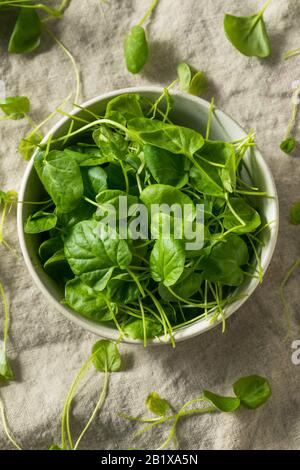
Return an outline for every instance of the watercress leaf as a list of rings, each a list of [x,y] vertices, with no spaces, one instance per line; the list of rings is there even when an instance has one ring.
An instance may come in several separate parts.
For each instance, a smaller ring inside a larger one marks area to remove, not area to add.
[[[185,253],[184,242],[181,240],[163,238],[156,241],[152,250],[150,257],[150,270],[152,279],[158,282],[162,282],[166,286],[171,286],[177,282],[181,275],[184,269],[185,259]]]
[[[179,188],[183,187],[188,181],[188,174],[186,171],[186,158],[182,155],[176,155],[164,149],[146,144],[144,148],[144,156],[146,165],[154,179],[157,183],[169,185]]]
[[[107,188],[107,175],[104,169],[99,166],[93,166],[89,167],[81,168],[81,172],[83,180],[84,190],[87,197],[93,198],[99,193]]]
[[[236,397],[227,397],[221,396],[207,390],[204,390],[203,395],[203,396],[219,410],[223,412],[232,412],[239,408],[240,406],[240,399]]]
[[[192,129],[162,122],[157,120],[144,118],[137,118],[129,120],[128,124],[128,129],[134,132],[137,137],[144,142],[169,151],[175,154],[182,154],[188,157],[190,157],[203,146],[204,140],[201,134]]]
[[[299,225],[300,223],[300,201],[298,201],[294,203],[290,209],[289,213],[289,217],[290,223],[292,223],[294,225]]]
[[[123,327],[123,330],[126,336],[128,336],[133,339],[138,339],[136,340],[144,339],[144,325],[142,320],[136,319],[132,321],[132,320]],[[145,320],[146,337],[149,339],[161,336],[163,332],[163,328],[161,324],[156,321],[146,317]]]
[[[56,209],[57,221],[56,227],[60,228],[61,230],[65,231],[69,229],[78,223],[85,220],[89,220],[95,212],[96,210],[95,206],[92,205],[84,200],[82,200],[75,209],[70,212],[66,213],[62,213]]]
[[[92,348],[92,353],[95,357],[93,362],[95,367],[98,371],[107,372],[116,372],[120,370],[122,366],[121,356],[118,349],[116,344],[109,340],[100,340],[95,343]]]
[[[114,189],[119,190],[126,191],[126,181],[121,167],[119,163],[113,162],[106,167],[105,170],[107,174],[107,185],[110,190]],[[132,172],[128,172],[127,174],[129,189],[130,187],[130,195],[139,195],[139,192],[135,176]]]
[[[243,54],[247,56],[254,56],[264,58],[268,57],[271,53],[271,45],[266,28],[263,16],[264,11],[264,7],[256,14],[245,17],[240,17],[226,14],[224,18],[224,27],[225,33],[228,39],[233,45],[237,49]]]
[[[204,279],[214,282],[221,282],[226,285],[233,286],[239,286],[244,281],[244,274],[240,266],[247,265],[249,258],[249,254],[247,245],[242,238],[234,234],[229,234],[224,240],[216,244],[211,250],[208,256],[203,259],[199,265],[203,270],[202,274]]]
[[[141,201],[146,205],[149,210],[151,210],[151,204],[165,204],[170,207],[174,204],[178,204],[182,209],[182,213],[185,205],[189,205],[191,209],[191,214],[194,219],[195,215],[195,207],[191,198],[173,186],[160,184],[148,185],[141,193],[140,196]],[[162,207],[160,212],[165,212],[164,207]]]
[[[26,135],[26,138],[21,139],[21,140],[18,146],[18,151],[20,154],[24,159],[25,160],[29,160],[32,156],[36,148],[36,145],[40,143],[43,137],[43,135],[38,131],[32,131]]]
[[[215,141],[206,141],[199,153],[199,157],[194,157],[198,163],[198,167],[192,166],[190,173],[191,184],[197,189],[206,195],[224,198],[224,191],[231,192],[235,189],[236,183],[236,161],[234,148],[230,143]],[[215,166],[215,164],[223,166]]]
[[[9,41],[8,50],[11,53],[28,53],[39,47],[42,28],[42,24],[39,16],[35,9],[31,8],[21,8],[19,14]]]
[[[178,280],[175,285],[172,286],[172,290],[179,296],[184,299],[188,299],[194,295],[199,289],[202,283],[203,279],[202,274],[194,272],[194,270],[189,268],[185,268],[182,274]],[[164,300],[172,302],[178,301],[178,298],[172,295],[172,294],[164,285],[160,284],[159,287],[159,293]]]
[[[208,88],[208,81],[207,77],[205,73],[201,71],[198,71],[193,77],[189,86],[188,91],[191,94],[196,96],[200,96],[207,92]]]
[[[242,234],[252,232],[256,230],[261,224],[261,219],[259,213],[252,207],[246,203],[244,199],[235,197],[229,197],[230,204],[239,217],[244,221],[245,225],[241,227],[241,224],[233,214],[227,205],[226,209],[223,214],[224,219],[223,220],[224,227],[228,230],[231,230],[238,234]]]
[[[40,246],[39,249],[39,255],[41,259],[44,263],[50,258],[54,255],[54,253],[58,251],[64,247],[63,242],[61,238],[57,236],[44,241]]]
[[[106,286],[112,274],[115,267],[124,268],[130,264],[132,256],[126,240],[120,240],[117,233],[111,228],[93,220],[81,222],[75,225],[64,238],[65,244],[65,255],[70,266],[75,275],[80,277],[83,282],[98,290],[103,290]]]
[[[15,120],[22,119],[29,112],[30,108],[30,102],[28,98],[24,96],[15,96],[13,97],[7,97],[3,99],[0,99],[0,108],[10,119]]]
[[[124,192],[119,190],[104,190],[99,193],[96,197],[96,201],[99,206],[99,211],[98,209],[94,217],[98,220],[102,220],[101,219],[108,214],[113,214],[113,207],[115,212],[115,213],[119,220],[127,218],[127,210],[120,210],[120,197],[124,198],[123,199],[122,204],[126,203],[128,207],[137,203],[138,203],[138,198],[132,195],[128,195]]]
[[[272,392],[269,383],[266,378],[255,375],[243,377],[234,383],[233,388],[235,394],[240,400],[242,405],[250,409],[255,409],[263,405],[270,397]]]
[[[0,341],[0,379],[8,381],[13,380],[13,372],[6,354],[4,343],[3,341]]]
[[[113,302],[123,304],[127,304],[136,300],[137,300],[140,294],[139,289],[137,285],[128,274],[121,274],[112,278],[111,278],[107,285],[107,295]]]
[[[122,160],[126,157],[128,149],[128,143],[123,136],[119,133],[113,131],[104,125],[103,125],[93,131],[93,139],[100,149],[102,154],[106,157],[108,157]]]
[[[124,44],[124,54],[127,68],[132,74],[136,74],[140,72],[144,67],[148,59],[149,49],[145,31],[142,26],[136,25],[131,29],[130,33],[126,36]]]
[[[105,118],[113,120],[119,122],[124,125],[126,125],[127,121],[131,119],[139,117],[143,117],[143,113],[141,105],[141,98],[139,94],[128,93],[116,97],[109,101],[106,109]]]
[[[18,193],[17,192],[13,190],[5,191],[0,190],[0,205],[5,203],[8,204],[12,204],[12,203],[17,201],[18,197]]]
[[[153,391],[148,396],[145,403],[149,411],[158,416],[166,416],[168,412],[171,408],[171,406],[167,400],[161,398],[157,392]]]
[[[110,321],[112,318],[110,311],[107,307],[107,301],[105,293],[96,291],[85,284],[78,278],[74,278],[66,283],[65,290],[65,295],[66,303],[74,310],[85,317],[98,322],[101,321]]]
[[[192,71],[190,67],[187,63],[180,63],[177,68],[177,74],[178,76],[180,89],[185,92],[188,92],[192,78]]]
[[[56,252],[45,262],[44,266],[44,270],[54,279],[58,281],[65,281],[72,278],[73,274],[67,261],[64,253],[64,249],[61,249]]]
[[[57,222],[57,216],[53,213],[48,213],[43,211],[39,211],[34,214],[29,216],[26,222],[24,227],[25,233],[32,234],[37,234],[43,232],[48,231],[55,227]]]
[[[280,148],[283,152],[287,154],[291,154],[295,149],[297,145],[297,141],[292,137],[289,137],[281,142],[280,147]]]
[[[81,200],[84,191],[82,178],[79,166],[75,159],[70,158],[66,153],[60,151],[54,150],[49,152],[46,158],[41,152],[36,156],[35,163],[35,167],[47,192],[48,192],[60,212],[67,213],[75,209]]]

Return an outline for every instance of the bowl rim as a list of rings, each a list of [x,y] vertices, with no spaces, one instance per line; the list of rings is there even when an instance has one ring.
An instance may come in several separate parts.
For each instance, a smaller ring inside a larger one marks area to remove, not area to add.
[[[101,323],[97,323],[82,316],[73,311],[56,300],[48,290],[44,282],[42,282],[36,271],[28,250],[25,239],[23,215],[23,204],[19,203],[17,210],[17,227],[19,242],[26,266],[36,285],[44,295],[56,308],[61,313],[70,320],[79,326],[101,337],[113,340],[119,340],[119,334],[117,330],[110,328]],[[256,146],[255,153],[259,160],[259,165],[263,170],[266,178],[273,189],[275,206],[276,218],[272,226],[270,238],[268,242],[266,259],[262,266],[264,274],[265,274],[273,256],[278,236],[279,224],[279,204],[277,191],[274,179],[271,170]],[[173,334],[176,343],[190,339],[216,327],[223,321],[219,317],[212,325],[209,318],[198,320],[177,330]],[[162,93],[164,88],[157,86],[139,86],[123,88],[98,95],[80,105],[81,108],[89,107],[102,101],[110,99],[126,93]],[[224,308],[224,312],[226,320],[234,313],[248,300],[259,284],[259,280],[254,279],[251,287],[247,289],[247,297],[235,301]],[[29,177],[34,167],[34,159],[37,149],[29,161],[23,176],[19,192],[19,202],[23,201]],[[204,99],[176,90],[172,90],[170,95],[179,96],[196,105],[201,105],[209,109],[210,103]],[[42,144],[46,142],[50,135],[55,134],[70,118],[66,116],[61,118],[47,133],[41,142]],[[238,130],[246,135],[246,131],[231,116],[224,112],[219,108],[215,108],[215,112],[219,119],[225,118],[231,120]],[[155,345],[166,345],[170,344],[170,337],[165,338],[163,337],[151,339],[147,341],[148,346]],[[144,340],[135,340],[127,337],[123,337],[122,342],[130,344],[142,345]],[[76,115],[83,111],[82,109],[74,107],[69,113],[71,115]]]

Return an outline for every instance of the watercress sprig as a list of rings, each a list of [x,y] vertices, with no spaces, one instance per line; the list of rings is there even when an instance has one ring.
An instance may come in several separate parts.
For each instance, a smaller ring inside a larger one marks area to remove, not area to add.
[[[233,46],[246,56],[254,56],[262,58],[268,57],[271,53],[271,45],[264,20],[264,14],[271,1],[272,0],[267,0],[259,11],[254,15],[242,17],[226,14],[224,18],[224,28],[227,39],[231,42]]]
[[[181,407],[179,411],[174,413],[173,408],[167,400],[163,399],[155,392],[151,392],[146,401],[146,406],[151,413],[154,414],[154,417],[134,417],[120,412],[120,416],[127,420],[147,424],[134,435],[138,438],[147,431],[152,429],[157,426],[169,425],[169,432],[167,437],[158,448],[159,451],[165,449],[173,442],[177,448],[176,432],[180,420],[188,416],[219,412],[229,413],[236,412],[240,407],[244,407],[248,409],[256,409],[265,404],[271,396],[271,388],[269,382],[263,377],[256,375],[250,375],[252,376],[242,377],[233,384],[233,391],[236,396],[221,396],[207,390],[205,390],[201,396],[194,399],[190,400]],[[205,405],[196,408],[195,405]]]
[[[145,15],[140,22],[136,25],[132,27],[130,33],[126,37],[124,43],[124,55],[127,68],[132,74],[136,74],[140,72],[144,67],[148,59],[149,53],[149,47],[147,39],[145,30],[142,25],[146,22],[149,17],[156,7],[159,0],[153,0],[149,9]]]

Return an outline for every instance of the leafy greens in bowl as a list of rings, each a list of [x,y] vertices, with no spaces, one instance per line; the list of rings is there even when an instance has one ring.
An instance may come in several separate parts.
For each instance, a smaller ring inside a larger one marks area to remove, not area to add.
[[[255,147],[253,132],[246,134],[234,121],[205,101],[182,93],[170,93],[157,88],[137,88],[117,91],[98,97],[75,110],[54,127],[37,150],[25,174],[20,194],[22,201],[39,203],[39,208],[32,204],[20,204],[18,211],[18,227],[21,246],[28,267],[37,284],[55,303],[58,309],[84,327],[103,337],[147,344],[179,341],[206,331],[221,322],[224,330],[226,318],[241,306],[256,287],[269,263],[275,246],[277,234],[278,207],[276,189],[268,167]],[[196,249],[187,250],[187,240],[173,236],[165,237],[161,231],[164,221],[174,228],[177,215],[165,209],[173,204],[180,208],[191,207],[190,221],[196,235],[202,231],[204,243]],[[121,214],[121,199],[132,207],[142,203],[148,210],[155,204],[165,208],[157,215],[149,211],[146,222],[139,229],[143,236],[134,238],[132,227],[137,228],[137,212]],[[113,226],[103,223],[112,212],[118,216],[119,225]],[[195,215],[197,206],[202,207],[203,219],[199,222]]]

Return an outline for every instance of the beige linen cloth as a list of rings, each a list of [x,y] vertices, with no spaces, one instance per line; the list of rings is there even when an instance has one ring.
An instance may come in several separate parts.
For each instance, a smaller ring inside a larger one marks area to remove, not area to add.
[[[275,177],[280,200],[281,224],[277,249],[263,283],[239,311],[228,320],[225,334],[218,328],[177,346],[175,350],[170,347],[150,348],[122,345],[121,350],[125,357],[125,370],[112,376],[109,395],[102,411],[82,443],[82,449],[125,449],[129,447],[156,448],[160,434],[148,434],[140,441],[134,441],[132,435],[136,427],[119,417],[119,411],[142,416],[146,395],[153,389],[178,407],[200,394],[203,388],[229,394],[233,382],[242,375],[258,374],[267,376],[272,384],[273,396],[267,405],[255,411],[241,410],[234,414],[218,414],[193,417],[182,421],[177,438],[182,449],[300,449],[300,366],[292,364],[292,341],[300,338],[300,271],[289,284],[288,293],[292,314],[292,337],[285,343],[286,326],[279,297],[279,284],[286,269],[300,253],[300,228],[288,224],[287,214],[290,204],[300,197],[300,155],[298,150],[293,157],[284,155],[278,148],[288,122],[293,81],[300,79],[300,56],[285,62],[281,58],[285,51],[300,46],[300,0],[273,0],[265,15],[273,47],[273,55],[265,60],[246,57],[237,52],[225,38],[223,30],[223,13],[228,12],[241,15],[253,13],[264,1],[208,0],[161,0],[147,27],[148,35],[151,41],[151,57],[142,74],[133,77],[126,71],[123,61],[123,39],[128,30],[143,16],[151,0],[110,0],[107,4],[96,0],[73,0],[63,19],[48,25],[70,49],[80,65],[83,83],[82,100],[119,88],[140,85],[167,85],[175,78],[177,63],[184,60],[209,74],[210,89],[207,98],[215,97],[217,105],[233,117],[248,130],[254,128],[257,133],[257,142]],[[76,372],[85,360],[96,337],[67,320],[49,304],[33,283],[20,254],[17,259],[0,246],[0,277],[7,291],[12,316],[9,349],[16,380],[1,389],[11,430],[24,449],[45,449],[53,442],[59,442],[60,415],[67,390]],[[74,86],[74,78],[68,58],[46,35],[38,52],[26,56],[8,55],[5,30],[1,34],[1,54],[0,77],[5,83],[8,96],[27,95],[32,103],[32,118],[38,122],[54,110]],[[16,151],[18,141],[27,129],[25,121],[1,122],[0,159],[0,188],[18,190],[26,164]],[[84,425],[96,401],[102,378],[100,374],[88,383],[76,401],[72,421],[75,433]],[[19,250],[14,211],[10,216],[5,231],[6,239]],[[0,426],[0,449],[11,448]]]

